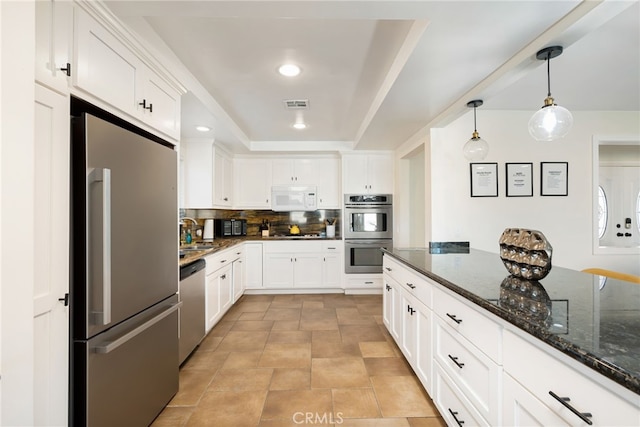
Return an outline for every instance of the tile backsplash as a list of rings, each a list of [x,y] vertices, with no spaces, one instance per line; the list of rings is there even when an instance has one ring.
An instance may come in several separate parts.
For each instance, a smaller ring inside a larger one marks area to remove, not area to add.
[[[270,235],[281,234],[288,234],[290,225],[298,225],[302,234],[318,234],[325,231],[326,225],[324,220],[331,219],[335,219],[336,231],[336,237],[340,238],[341,220],[341,209],[322,209],[314,211],[294,212],[278,212],[263,210],[236,210],[214,209],[184,209],[184,216],[194,218],[198,223],[200,227],[203,227],[205,219],[213,218],[232,219],[247,219],[247,235],[254,236],[260,235],[259,227],[265,219],[270,223]]]

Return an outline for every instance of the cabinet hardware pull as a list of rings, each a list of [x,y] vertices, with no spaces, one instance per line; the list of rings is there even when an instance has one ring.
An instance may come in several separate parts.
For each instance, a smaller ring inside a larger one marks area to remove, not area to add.
[[[411,305],[407,305],[407,311],[408,313],[409,311],[410,315],[414,315],[412,314],[416,312],[415,311],[412,307],[409,306]]]
[[[67,76],[71,76],[71,65],[70,63],[66,63],[66,67],[64,68],[59,68],[60,71],[64,71],[65,72]]]
[[[148,109],[151,113],[152,111],[152,105],[150,102],[148,107],[146,104],[146,99],[142,99],[144,100],[140,103],[138,105],[142,106],[143,109]]]
[[[337,248],[333,247],[329,247],[326,249],[330,250],[334,250]]]
[[[221,277],[222,280],[225,280],[226,278],[226,274],[223,274]]]
[[[219,262],[223,263],[227,261],[226,259],[222,260]]]
[[[415,289],[416,287],[415,285],[411,283],[407,283],[407,286],[412,289]]]
[[[392,269],[388,267],[386,267],[384,268],[388,271],[392,271]]]
[[[368,284],[372,284],[375,282],[371,281],[366,281],[363,283]]]
[[[465,364],[460,362],[458,362],[458,357],[454,357],[450,355],[447,356],[461,369],[462,369]]]
[[[62,298],[58,298],[58,301],[64,302],[64,306],[68,306],[69,304],[69,293],[65,293],[64,297]]]
[[[458,412],[455,412],[448,408],[449,411],[452,416],[458,425],[458,426],[462,427],[462,424],[464,424],[464,421],[458,419],[456,415],[458,415]]]
[[[552,391],[549,391],[549,394],[556,400],[568,409],[577,416],[588,425],[592,425],[594,423],[588,418],[592,418],[592,414],[587,412],[582,413],[569,404],[570,398],[566,397],[561,397],[556,394]]]
[[[386,290],[389,291],[391,290],[391,288],[387,283],[386,285]]]
[[[460,324],[462,321],[462,319],[460,319],[456,318],[456,315],[452,315],[448,313],[445,314],[455,322],[458,324]]]

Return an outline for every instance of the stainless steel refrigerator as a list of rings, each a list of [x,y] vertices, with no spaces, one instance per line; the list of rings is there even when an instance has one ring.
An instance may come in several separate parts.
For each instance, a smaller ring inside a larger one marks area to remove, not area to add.
[[[178,273],[177,155],[170,145],[152,135],[125,129],[126,123],[115,124],[85,112],[75,115],[72,102],[72,176],[71,181],[72,195],[71,242],[72,250],[70,310],[71,315],[70,424],[78,426],[148,426],[178,390]]]

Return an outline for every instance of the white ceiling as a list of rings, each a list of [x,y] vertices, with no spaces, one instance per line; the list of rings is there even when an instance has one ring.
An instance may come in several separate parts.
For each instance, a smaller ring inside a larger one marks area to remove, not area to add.
[[[466,103],[473,99],[484,99],[484,109],[535,110],[541,107],[546,94],[546,65],[534,58],[537,50],[550,45],[564,45],[564,53],[551,61],[551,91],[557,102],[571,110],[640,111],[640,7],[638,1],[471,1],[269,1],[106,1],[107,6],[161,54],[182,65],[167,68],[177,76],[190,76],[184,84],[191,91],[183,99],[182,137],[213,137],[234,152],[357,149],[394,149],[431,126],[442,126],[467,111]],[[289,80],[277,74],[277,67],[287,60],[302,66],[302,74]],[[285,99],[307,99],[310,108],[292,112],[283,107]],[[193,130],[196,124],[207,124],[215,129],[207,136]],[[301,131],[290,127],[300,114],[309,127]]]

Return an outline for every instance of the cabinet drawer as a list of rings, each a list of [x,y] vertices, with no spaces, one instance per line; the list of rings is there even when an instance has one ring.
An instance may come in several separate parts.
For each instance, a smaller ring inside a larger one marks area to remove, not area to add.
[[[533,344],[519,337],[512,332],[506,331],[504,339],[504,369],[537,399],[572,426],[585,424],[579,417],[549,394],[554,393],[561,398],[569,398],[568,404],[581,413],[590,413],[592,417],[587,417],[597,426],[640,425],[640,396],[633,394],[631,398],[635,405],[612,392],[603,385],[597,383],[582,373]],[[560,352],[550,348],[557,356],[564,357]],[[593,376],[601,375],[594,371]],[[612,386],[618,386],[612,382]]]
[[[482,352],[478,351],[475,346],[446,324],[444,320],[437,317],[434,323],[434,355],[436,360],[447,373],[483,417],[493,425],[497,425],[500,412],[500,396],[499,392],[502,381],[502,369]]]
[[[322,251],[328,253],[340,253],[342,250],[342,242],[340,241],[324,241],[326,242],[322,242]]]
[[[235,252],[228,250],[224,250],[226,251],[216,253],[209,255],[204,258],[206,263],[206,275],[210,275],[219,269],[227,265],[230,265],[237,256],[235,256]]]
[[[446,420],[446,424],[450,426],[488,426],[490,425],[473,407],[466,399],[461,392],[446,375],[438,363],[434,363],[434,401],[442,416]]]
[[[502,360],[501,353],[502,327],[497,323],[477,311],[482,309],[469,306],[438,288],[434,287],[433,292],[434,296],[433,307],[434,312],[450,326],[467,339],[472,342],[495,362],[500,365]]]
[[[322,242],[318,241],[288,241],[275,241],[263,242],[264,252],[267,253],[288,253],[311,252],[322,252]]]
[[[389,275],[406,289],[410,294],[414,296],[423,304],[428,308],[432,308],[432,285],[423,276],[416,272],[385,255],[383,259],[383,273]]]

